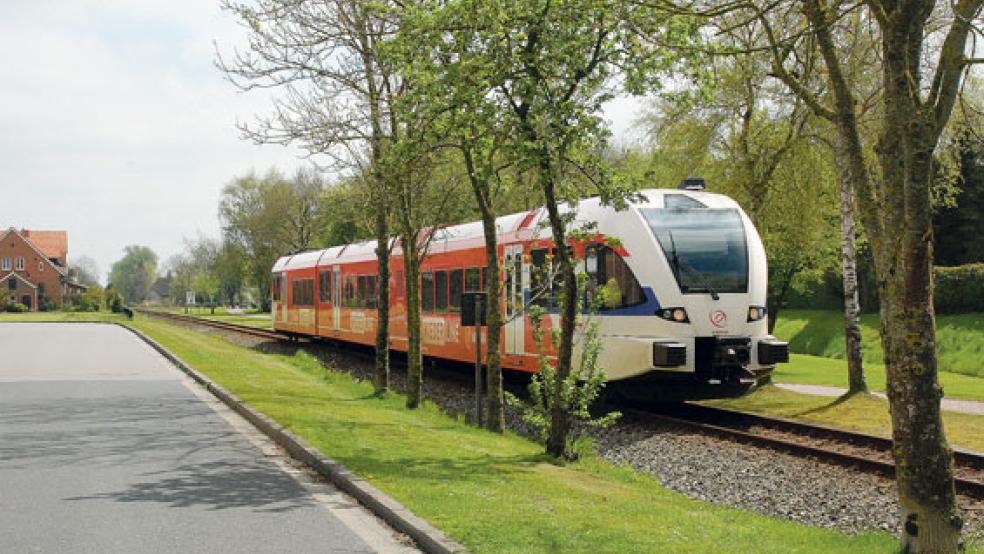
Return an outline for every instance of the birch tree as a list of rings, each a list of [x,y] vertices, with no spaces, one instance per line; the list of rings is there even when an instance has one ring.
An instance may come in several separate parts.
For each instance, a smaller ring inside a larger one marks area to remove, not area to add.
[[[244,90],[269,88],[280,91],[270,115],[259,117],[255,123],[240,126],[246,137],[260,143],[296,144],[327,161],[328,168],[368,175],[368,195],[375,218],[378,263],[376,356],[373,380],[375,390],[381,394],[389,388],[389,259],[391,243],[387,215],[390,211],[388,181],[379,171],[383,154],[389,141],[392,90],[398,77],[393,67],[387,64],[380,52],[381,44],[393,31],[387,18],[381,16],[387,7],[387,2],[364,2],[360,0],[257,0],[249,2],[223,0],[222,7],[236,17],[248,34],[248,46],[227,58],[219,55],[218,65],[236,86]]]

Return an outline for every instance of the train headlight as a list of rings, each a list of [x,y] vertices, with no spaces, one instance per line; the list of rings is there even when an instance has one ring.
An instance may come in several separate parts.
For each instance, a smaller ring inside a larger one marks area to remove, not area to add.
[[[681,307],[675,308],[662,308],[656,311],[656,315],[668,321],[682,323],[689,322],[689,318],[685,309]]]
[[[765,307],[761,307],[751,306],[748,311],[748,317],[747,322],[753,322],[758,321],[764,318],[767,314],[767,310]]]

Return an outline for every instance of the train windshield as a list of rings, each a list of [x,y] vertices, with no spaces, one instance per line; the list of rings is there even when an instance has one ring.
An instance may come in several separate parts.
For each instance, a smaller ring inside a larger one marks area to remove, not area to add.
[[[740,214],[735,209],[639,208],[642,214],[660,245],[683,293],[746,293],[748,284],[748,262],[746,238]]]

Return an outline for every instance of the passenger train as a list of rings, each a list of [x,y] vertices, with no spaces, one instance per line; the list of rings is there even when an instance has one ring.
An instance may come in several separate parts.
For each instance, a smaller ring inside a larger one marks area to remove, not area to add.
[[[578,203],[574,225],[592,223],[595,234],[588,240],[570,242],[580,272],[586,272],[593,287],[605,287],[604,301],[596,315],[603,347],[599,363],[609,378],[609,391],[640,403],[740,396],[763,382],[777,363],[788,362],[788,345],[768,334],[766,302],[767,270],[765,250],[753,224],[733,199],[704,191],[690,179],[678,189],[646,190],[623,212],[604,205],[595,197]],[[377,267],[374,240],[284,256],[273,266],[273,328],[297,336],[319,337],[367,345],[375,344]],[[484,290],[485,264],[484,236],[481,221],[435,229],[421,269],[422,348],[425,356],[465,362],[475,361],[475,332],[459,325],[463,291]],[[503,294],[502,368],[530,373],[537,370],[538,358],[528,306],[536,302],[554,315],[544,318],[544,325],[559,325],[552,295],[535,292],[550,287],[549,279],[539,278],[551,258],[552,241],[544,208],[497,218],[498,244]],[[407,351],[406,291],[401,250],[396,240],[391,260],[390,339],[393,350]]]

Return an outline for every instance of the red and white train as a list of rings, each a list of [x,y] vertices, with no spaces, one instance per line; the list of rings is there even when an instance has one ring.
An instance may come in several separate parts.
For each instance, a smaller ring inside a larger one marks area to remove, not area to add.
[[[570,242],[579,267],[598,286],[606,287],[605,304],[597,315],[603,348],[600,363],[609,378],[609,388],[636,401],[661,401],[736,396],[748,391],[768,376],[775,364],[788,361],[788,345],[767,334],[766,296],[767,272],[765,252],[756,229],[734,200],[693,188],[642,190],[642,199],[621,212],[602,205],[597,197],[579,202],[575,222],[594,222],[598,234],[591,240]],[[273,327],[291,334],[371,345],[375,344],[377,267],[374,240],[281,257],[273,267]],[[484,290],[484,235],[480,221],[437,229],[421,268],[422,346],[424,356],[467,362],[475,361],[474,331],[460,327],[462,291]],[[501,338],[503,368],[529,372],[537,371],[537,351],[526,306],[536,301],[555,314],[545,318],[545,326],[559,324],[550,294],[533,294],[550,283],[537,284],[553,246],[542,209],[497,218],[505,322]],[[407,348],[407,312],[402,253],[397,245],[391,257],[390,347],[401,352]],[[605,236],[618,238],[619,248],[606,245]]]

